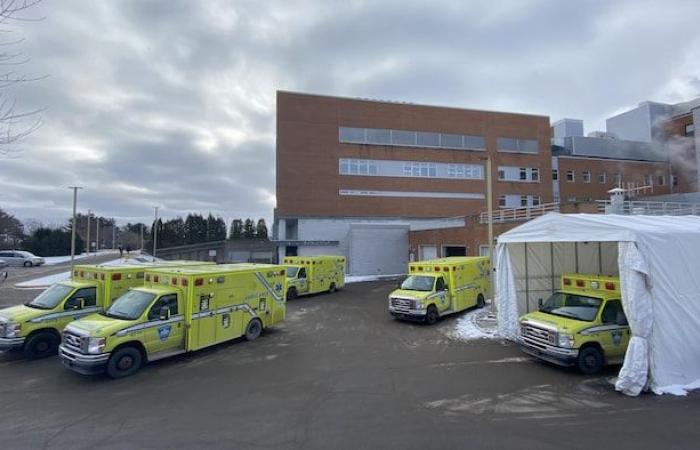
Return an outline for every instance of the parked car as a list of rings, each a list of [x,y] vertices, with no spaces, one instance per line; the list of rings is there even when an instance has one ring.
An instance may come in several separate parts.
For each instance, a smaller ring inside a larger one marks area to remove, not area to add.
[[[0,260],[0,268],[4,268],[8,266],[8,264],[5,260],[1,259]]]
[[[4,260],[8,265],[29,267],[34,266],[39,266],[45,263],[44,258],[35,255],[29,252],[25,251],[18,251],[0,251],[0,259]]]

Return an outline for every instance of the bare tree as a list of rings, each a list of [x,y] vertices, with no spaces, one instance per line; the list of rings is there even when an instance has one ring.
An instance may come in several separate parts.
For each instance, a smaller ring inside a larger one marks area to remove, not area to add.
[[[28,77],[17,69],[31,61],[19,48],[25,39],[12,37],[13,30],[8,25],[13,22],[25,22],[42,20],[42,18],[33,18],[25,14],[27,10],[37,5],[42,0],[0,0],[0,155],[7,155],[13,152],[9,145],[25,137],[35,131],[41,124],[40,109],[21,111],[17,109],[17,101],[8,93],[9,89],[19,84],[37,80],[44,77]]]

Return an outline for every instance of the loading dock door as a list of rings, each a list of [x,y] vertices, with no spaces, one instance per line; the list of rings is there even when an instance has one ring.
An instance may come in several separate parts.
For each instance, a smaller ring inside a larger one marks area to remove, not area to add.
[[[467,256],[467,246],[443,246],[443,257],[450,257]]]
[[[437,257],[437,247],[435,246],[420,246],[420,260],[424,261],[427,260],[436,259]]]
[[[354,224],[350,226],[349,239],[349,274],[354,275],[389,275],[406,273],[408,261],[408,226],[386,225]]]

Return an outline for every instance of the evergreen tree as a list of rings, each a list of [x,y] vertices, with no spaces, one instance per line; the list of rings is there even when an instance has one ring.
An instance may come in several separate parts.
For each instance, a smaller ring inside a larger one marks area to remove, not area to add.
[[[229,239],[238,239],[242,238],[243,234],[243,221],[240,219],[234,219],[231,224]]]
[[[256,228],[256,237],[260,239],[267,239],[268,237],[268,231],[265,220],[261,218],[261,219],[258,220]]]
[[[69,227],[64,227],[60,229],[51,229],[42,227],[35,230],[30,237],[23,241],[22,248],[35,254],[41,256],[61,256],[70,255],[71,247],[72,232]],[[76,254],[84,251],[84,241],[76,234]]]
[[[208,241],[220,241],[226,239],[226,225],[224,220],[220,217],[215,218],[210,214],[207,219],[208,233]]]
[[[249,218],[245,220],[243,227],[243,237],[246,239],[251,239],[255,238],[255,226],[253,221]]]

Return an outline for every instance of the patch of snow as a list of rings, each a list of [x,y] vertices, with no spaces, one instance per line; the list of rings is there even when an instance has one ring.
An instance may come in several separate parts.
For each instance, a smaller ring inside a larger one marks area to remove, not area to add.
[[[499,338],[497,330],[496,323],[491,324],[487,317],[490,312],[486,309],[478,309],[466,313],[460,316],[457,320],[454,329],[448,331],[448,335],[457,339],[467,341],[482,339],[495,339]],[[481,320],[482,324],[479,323]]]
[[[54,265],[63,263],[70,262],[71,258],[69,254],[68,256],[64,256],[44,257],[45,265]],[[74,259],[77,260],[83,259],[89,257],[95,257],[95,252],[89,254],[85,253],[75,255]],[[98,255],[110,254],[114,253],[118,253],[118,251],[112,250],[105,250],[98,252]]]
[[[669,394],[679,396],[687,396],[688,392],[693,390],[700,389],[700,380],[696,380],[696,381],[687,385],[671,385],[653,388],[653,392],[658,395]]]
[[[345,283],[348,284],[362,282],[368,282],[384,280],[391,279],[395,279],[406,276],[404,274],[395,274],[391,275],[377,275],[355,276],[345,276]]]
[[[45,288],[53,284],[69,280],[71,272],[69,271],[59,273],[34,279],[19,283],[14,286],[21,288]]]

